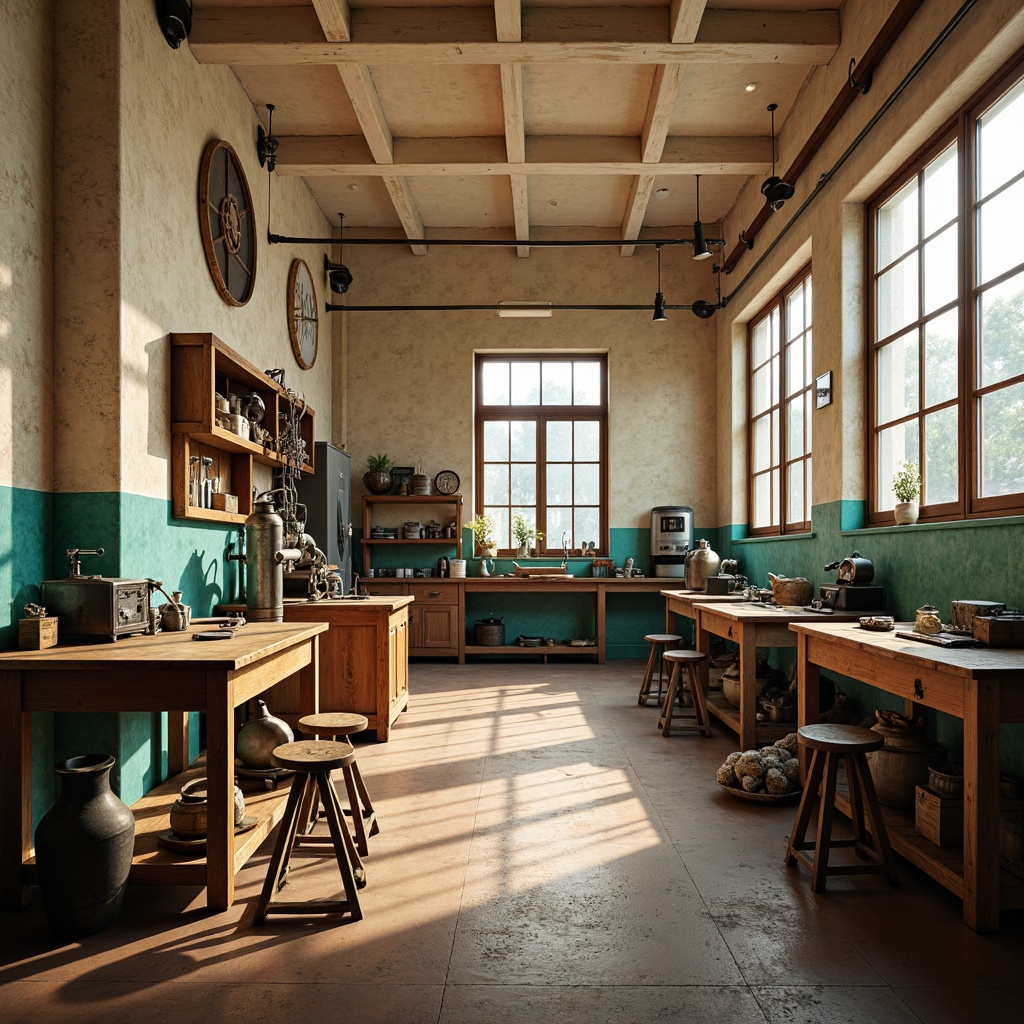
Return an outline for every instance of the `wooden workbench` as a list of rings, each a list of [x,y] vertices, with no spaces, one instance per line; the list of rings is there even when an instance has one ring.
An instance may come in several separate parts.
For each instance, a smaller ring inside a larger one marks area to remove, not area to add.
[[[256,827],[236,837],[233,825],[235,709],[299,670],[306,669],[301,697],[303,714],[317,712],[318,635],[327,629],[326,623],[248,623],[228,640],[193,642],[191,630],[125,638],[117,642],[59,646],[39,651],[0,652],[0,813],[0,905],[11,910],[22,905],[35,874],[32,850],[31,716],[36,711],[169,712],[169,767],[172,777],[132,807],[136,820],[135,854],[128,882],[136,884],[206,885],[208,907],[223,911],[234,901],[234,876],[282,817],[287,786],[277,792],[260,794],[246,805],[248,814],[259,818]],[[169,810],[184,781],[201,773],[208,777],[208,832],[206,856],[183,856],[160,847],[157,837],[169,828]],[[188,759],[187,712],[206,712],[207,751],[205,765],[185,771]]]
[[[914,715],[916,706],[929,707],[964,720],[963,848],[935,846],[915,831],[913,814],[883,807],[892,847],[963,900],[963,921],[978,932],[998,930],[1000,908],[1024,909],[1024,880],[999,869],[999,725],[1024,722],[1024,650],[973,648],[947,649],[895,636],[894,632],[870,632],[856,624],[793,622],[790,628],[797,640],[798,672],[798,724],[818,721],[819,669],[829,669],[901,697],[908,714]],[[848,802],[836,800],[841,809],[849,813]]]

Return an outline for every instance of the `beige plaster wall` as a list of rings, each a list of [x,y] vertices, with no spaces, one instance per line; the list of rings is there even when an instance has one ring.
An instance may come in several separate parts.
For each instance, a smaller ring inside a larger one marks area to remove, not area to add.
[[[286,382],[317,410],[317,437],[331,437],[332,343],[328,324],[321,334],[318,358],[312,370],[302,371],[293,357],[287,329],[287,278],[292,258],[303,257],[312,269],[321,301],[327,289],[322,267],[324,246],[268,245],[267,192],[272,189],[272,230],[285,235],[328,236],[330,228],[301,180],[273,179],[259,166],[255,145],[258,121],[248,98],[228,68],[199,66],[185,45],[172,51],[161,35],[152,5],[128,0],[69,0],[58,5],[57,184],[55,195],[58,257],[56,382],[61,401],[55,424],[57,452],[55,486],[60,491],[116,490],[163,499],[170,496],[169,333],[212,331],[257,366],[286,368]],[[255,290],[245,307],[230,307],[218,296],[205,263],[197,206],[198,175],[204,148],[214,138],[230,142],[240,157],[252,194],[259,241]],[[81,409],[90,409],[89,430],[82,430]]]
[[[433,247],[425,257],[413,257],[405,247],[347,246],[344,259],[356,278],[344,301],[353,304],[485,304],[511,300],[580,304],[644,304],[639,311],[555,311],[551,319],[502,319],[494,312],[346,312],[348,437],[356,477],[362,473],[367,455],[386,451],[398,465],[421,465],[429,475],[448,467],[459,473],[469,515],[473,492],[473,359],[477,351],[530,350],[606,351],[609,355],[611,518],[612,527],[648,527],[651,506],[681,502],[694,506],[697,525],[712,523],[716,506],[714,325],[684,310],[670,311],[667,323],[652,323],[651,308],[657,286],[656,250],[642,247],[631,257],[620,257],[616,248],[534,248],[527,259],[501,248]],[[664,249],[661,280],[668,304],[715,298],[711,267],[691,261],[688,248]],[[662,237],[688,237],[689,230],[666,230]]]
[[[49,489],[52,472],[51,414],[53,271],[52,226],[52,111],[53,101],[52,12],[50,3],[27,4],[18,0],[0,0],[0,113],[0,358],[0,484],[39,490]]]
[[[757,236],[754,251],[743,255],[723,289],[731,302],[715,319],[718,332],[718,422],[721,436],[731,430],[732,444],[720,447],[717,473],[721,500],[716,514],[719,524],[747,523],[746,476],[747,443],[745,431],[737,428],[746,421],[746,368],[745,324],[809,257],[812,261],[814,282],[814,375],[833,370],[834,404],[814,413],[813,504],[866,498],[864,471],[864,203],[1024,42],[1024,14],[1014,5],[978,3],[916,78],[798,217],[798,212],[823,174],[832,168],[961,5],[953,0],[924,3],[877,72],[868,95],[859,97],[796,184],[797,193]],[[779,136],[780,171],[787,167],[845,82],[849,58],[863,51],[895,5],[889,0],[857,9],[857,19],[843,19],[843,46],[830,66],[822,67],[801,93]],[[760,180],[751,180],[726,222],[725,237],[734,238],[752,222],[763,201],[759,192]]]

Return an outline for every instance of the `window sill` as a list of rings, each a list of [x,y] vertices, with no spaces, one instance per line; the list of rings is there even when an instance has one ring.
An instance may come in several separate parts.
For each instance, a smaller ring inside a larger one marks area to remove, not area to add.
[[[900,526],[895,525],[873,526],[840,531],[842,536],[882,535],[896,532],[923,532],[939,530],[958,530],[1002,526],[1024,526],[1024,516],[1005,516],[999,517],[949,521],[919,523]]]
[[[815,538],[816,533],[812,531],[807,533],[761,536],[750,537],[739,539],[733,539],[730,544],[737,545],[758,544],[763,543],[784,541],[803,541]]]

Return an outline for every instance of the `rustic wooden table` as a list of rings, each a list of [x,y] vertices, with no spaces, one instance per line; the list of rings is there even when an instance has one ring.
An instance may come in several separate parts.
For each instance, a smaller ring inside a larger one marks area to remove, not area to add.
[[[796,729],[793,724],[757,722],[756,652],[758,647],[796,647],[796,636],[787,628],[793,622],[831,622],[839,620],[857,620],[865,612],[827,613],[806,609],[764,605],[751,602],[726,604],[705,602],[692,605],[696,620],[695,643],[697,650],[709,655],[711,633],[732,641],[738,645],[740,676],[740,702],[738,710],[716,693],[709,694],[708,711],[738,733],[740,749],[751,749],[757,745],[759,730],[763,741],[768,742]],[[707,675],[706,662],[701,670]]]
[[[24,887],[35,880],[32,840],[31,717],[35,711],[169,712],[169,779],[131,808],[136,818],[136,843],[129,883],[206,885],[208,907],[222,911],[233,903],[235,874],[283,815],[283,793],[263,794],[247,804],[247,813],[259,819],[254,829],[236,836],[233,829],[234,709],[310,664],[314,671],[303,673],[302,713],[317,712],[318,635],[328,628],[326,623],[248,623],[227,641],[194,642],[191,635],[200,629],[127,638],[114,643],[59,646],[39,651],[0,652],[0,776],[6,780],[0,791],[0,906],[11,909],[21,906],[27,894]],[[209,778],[207,855],[183,857],[161,847],[157,837],[169,827],[168,811],[186,778],[203,773]],[[207,742],[205,766],[184,771],[188,765],[187,712],[205,711]]]
[[[903,698],[907,713],[913,715],[915,706],[929,707],[963,719],[964,847],[937,847],[915,831],[913,814],[884,807],[892,847],[962,899],[964,923],[978,931],[998,930],[1000,908],[1024,909],[1024,881],[999,868],[999,725],[1024,722],[1024,650],[971,648],[947,649],[895,636],[895,632],[872,632],[850,623],[793,622],[790,627],[797,639],[798,671],[798,724],[818,721],[819,669],[835,671]],[[849,807],[840,801],[838,805],[848,813]]]

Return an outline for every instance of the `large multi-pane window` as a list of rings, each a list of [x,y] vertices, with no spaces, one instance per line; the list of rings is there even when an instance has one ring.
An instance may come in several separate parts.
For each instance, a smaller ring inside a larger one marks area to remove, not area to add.
[[[894,504],[893,475],[904,461],[918,467],[922,475],[921,520],[934,520],[989,516],[1024,511],[1024,250],[1018,238],[1024,214],[1024,70],[1019,61],[1014,72],[1003,75],[869,205],[871,344],[869,348],[869,458],[872,523],[892,522]]]
[[[812,355],[812,279],[808,267],[757,315],[749,326],[750,408],[750,534],[781,534],[810,530],[811,473]]]
[[[509,554],[517,545],[511,529],[517,514],[545,537],[539,549],[561,553],[564,545],[576,549],[593,542],[597,550],[607,551],[607,361],[603,355],[478,355],[476,359],[476,508],[492,516],[499,550]]]

